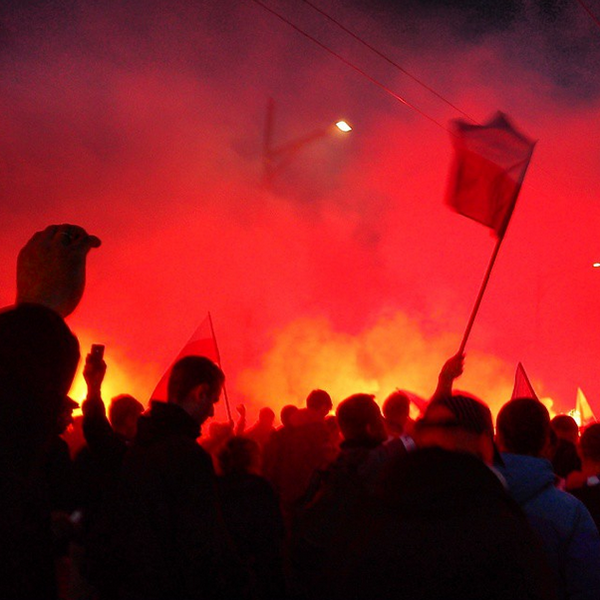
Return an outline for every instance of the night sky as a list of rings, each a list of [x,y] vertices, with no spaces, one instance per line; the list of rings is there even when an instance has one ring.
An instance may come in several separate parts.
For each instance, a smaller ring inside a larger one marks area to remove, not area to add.
[[[79,309],[68,320],[86,353],[91,343],[105,343],[108,368],[105,397],[128,391],[145,403],[161,374],[210,310],[233,403],[246,402],[252,419],[261,406],[300,403],[315,386],[330,390],[335,404],[353,392],[375,393],[380,401],[397,386],[430,396],[442,363],[457,349],[495,241],[486,228],[452,212],[443,204],[452,151],[446,126],[463,112],[480,123],[501,109],[538,144],[467,349],[466,370],[457,387],[478,394],[496,410],[510,397],[516,364],[522,362],[539,396],[550,398],[557,413],[573,407],[578,386],[600,414],[600,384],[596,365],[600,349],[600,270],[591,266],[600,256],[599,150],[600,62],[600,1],[585,0],[596,21],[578,1],[444,2],[314,1],[315,5],[411,74],[404,74],[301,0],[263,0],[266,5],[356,67],[349,66],[254,1],[130,1],[75,0],[59,2],[5,2],[0,9],[0,226],[3,232],[0,265],[0,304],[9,305],[15,296],[15,256],[32,233],[52,223],[75,222],[103,240],[103,246],[89,255],[88,288]],[[268,98],[274,99],[273,148],[295,142],[344,118],[355,127],[349,135],[329,132],[305,144],[263,184],[263,145]],[[72,393],[79,400],[83,393],[79,378]],[[416,108],[396,100],[384,87]]]

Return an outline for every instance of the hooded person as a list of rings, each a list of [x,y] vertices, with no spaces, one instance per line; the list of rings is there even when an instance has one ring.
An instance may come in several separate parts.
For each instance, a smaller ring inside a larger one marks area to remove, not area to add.
[[[507,483],[510,494],[524,511],[531,525],[542,541],[553,575],[553,581],[560,599],[585,599],[600,598],[600,536],[592,518],[582,502],[556,487],[556,478],[550,461],[544,457],[550,434],[550,417],[544,405],[537,400],[529,398],[518,398],[510,401],[501,408],[497,420],[497,438],[504,464],[499,469]]]

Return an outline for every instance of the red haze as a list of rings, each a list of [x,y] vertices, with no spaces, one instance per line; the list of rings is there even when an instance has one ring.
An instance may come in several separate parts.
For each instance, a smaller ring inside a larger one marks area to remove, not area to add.
[[[354,391],[374,392],[380,399],[398,385],[426,396],[433,390],[440,365],[457,347],[494,242],[486,229],[449,211],[442,203],[451,150],[447,132],[397,101],[253,3],[190,2],[105,4],[83,1],[50,4],[45,12],[17,4],[2,16],[8,32],[0,70],[2,148],[0,213],[3,233],[0,300],[6,305],[14,299],[14,257],[31,233],[51,223],[76,222],[103,239],[103,246],[90,255],[87,295],[70,322],[86,350],[93,341],[107,344],[107,396],[129,391],[144,401],[169,363],[210,309],[212,314],[233,403],[248,402],[253,416],[263,404],[300,403],[313,386],[328,389],[336,402]],[[558,73],[543,60],[548,31],[541,23],[520,21],[515,28],[462,42],[443,19],[415,13],[395,29],[384,14],[332,4],[330,12],[480,122],[499,109],[509,114],[519,128],[539,142],[467,350],[467,370],[459,386],[479,394],[497,409],[510,395],[516,362],[522,361],[539,395],[553,398],[557,411],[572,408],[579,385],[600,412],[596,357],[600,351],[599,272],[590,267],[598,258],[599,203],[596,75],[582,68]],[[406,77],[301,6],[272,5],[442,124],[459,114]],[[325,138],[304,147],[268,190],[261,186],[263,126],[268,96],[276,100],[275,144],[296,139],[344,117],[356,128],[348,137]],[[574,12],[564,37],[600,39],[592,21]]]

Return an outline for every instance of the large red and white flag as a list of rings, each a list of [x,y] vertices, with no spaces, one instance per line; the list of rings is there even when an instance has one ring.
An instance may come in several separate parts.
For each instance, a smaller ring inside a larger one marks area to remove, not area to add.
[[[538,400],[538,398],[521,363],[519,362],[516,369],[514,386],[511,398],[511,400],[518,398],[530,398]]]
[[[474,125],[460,119],[451,122],[453,144],[455,152],[447,194],[447,202],[453,210],[483,224],[492,229],[498,238],[502,238],[508,225],[536,142],[516,130],[503,113],[498,112],[486,125]]]
[[[158,383],[150,399],[167,401],[167,393],[168,381],[172,368],[177,361],[186,356],[196,355],[207,357],[217,364],[220,362],[218,349],[213,331],[210,315],[208,315],[200,324],[194,333],[173,361]]]

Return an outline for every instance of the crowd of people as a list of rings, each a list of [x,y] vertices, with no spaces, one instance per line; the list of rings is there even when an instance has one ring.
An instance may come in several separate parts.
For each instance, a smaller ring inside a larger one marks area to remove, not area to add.
[[[63,438],[78,404],[67,396],[79,359],[79,343],[63,320],[75,309],[84,292],[86,255],[101,242],[77,226],[61,224],[35,234],[17,259],[17,301],[0,313],[0,598],[7,600],[226,600],[477,599],[600,599],[600,424],[589,425],[581,434],[573,418],[563,415],[553,418],[536,398],[512,398],[502,406],[495,423],[485,401],[452,388],[463,369],[464,355],[453,356],[442,366],[436,389],[415,422],[408,415],[413,395],[397,390],[380,402],[371,394],[357,393],[336,403],[323,388],[309,392],[301,406],[287,405],[280,411],[278,428],[274,410],[263,406],[255,424],[248,428],[244,405],[239,405],[237,423],[213,423],[202,432],[221,396],[225,375],[209,358],[188,355],[174,364],[169,377],[167,402],[152,401],[147,408],[128,394],[111,399],[107,413],[101,391],[107,366],[101,352],[91,351],[83,369],[89,393],[82,405],[82,442],[74,453]]]

